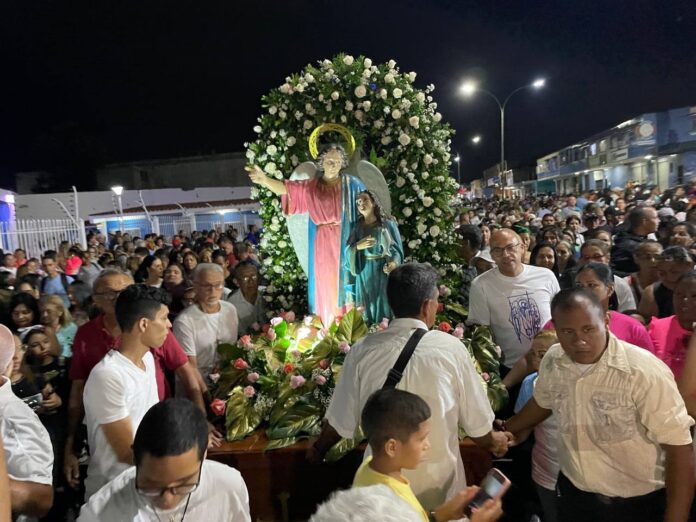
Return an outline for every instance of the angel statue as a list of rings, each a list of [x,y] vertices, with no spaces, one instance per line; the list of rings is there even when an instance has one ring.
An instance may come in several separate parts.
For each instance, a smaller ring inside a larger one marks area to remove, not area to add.
[[[392,314],[387,298],[387,286],[388,274],[402,262],[404,257],[401,237],[395,220],[385,212],[378,197],[371,190],[364,190],[358,195],[357,206],[360,217],[357,224],[350,234],[346,249],[346,258],[351,274],[355,276],[355,303],[363,307],[366,320],[371,324],[379,322],[384,318],[391,318]]]
[[[389,191],[383,176],[377,167],[364,160],[349,162],[355,151],[355,141],[349,130],[339,124],[327,123],[316,128],[309,137],[310,156],[318,162],[305,162],[297,166],[288,180],[278,180],[267,177],[257,165],[247,167],[251,181],[268,189],[281,197],[281,206],[286,216],[291,239],[299,261],[308,278],[308,299],[311,312],[319,315],[326,327],[349,305],[354,281],[346,262],[344,248],[351,232],[357,224],[358,214],[356,205],[357,195],[367,187],[382,197],[389,199]],[[320,135],[327,132],[337,132],[346,140],[346,146],[334,143],[327,146],[319,153],[317,142]]]

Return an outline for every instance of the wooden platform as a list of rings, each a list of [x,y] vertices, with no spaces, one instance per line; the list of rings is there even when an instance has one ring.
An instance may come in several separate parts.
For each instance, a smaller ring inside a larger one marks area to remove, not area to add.
[[[333,490],[349,488],[354,475],[362,460],[364,448],[354,450],[338,462],[331,464],[312,465],[305,460],[305,452],[310,442],[306,439],[286,448],[266,452],[262,451],[267,442],[264,430],[259,430],[244,440],[224,444],[221,448],[209,449],[208,458],[227,464],[239,470],[245,481],[249,491],[252,520],[259,522],[280,521],[284,522],[306,520],[314,513],[316,506],[327,498]],[[480,449],[468,438],[460,444],[468,484],[478,484],[491,467],[491,455],[486,451]]]

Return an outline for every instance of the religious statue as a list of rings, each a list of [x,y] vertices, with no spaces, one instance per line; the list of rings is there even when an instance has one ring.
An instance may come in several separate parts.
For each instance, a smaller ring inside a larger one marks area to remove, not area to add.
[[[317,127],[310,136],[309,143],[310,153],[317,162],[304,162],[297,167],[288,180],[277,180],[266,176],[258,166],[246,167],[252,182],[266,187],[274,193],[281,196],[282,209],[286,215],[291,239],[299,261],[308,278],[308,298],[310,311],[319,315],[326,327],[349,305],[354,281],[345,259],[345,250],[351,231],[356,227],[359,217],[356,205],[357,195],[367,187],[379,195],[389,197],[388,187],[379,169],[365,160],[349,161],[355,151],[355,140],[348,130],[340,125],[329,123]],[[317,142],[319,136],[326,132],[338,132],[346,141],[346,146],[334,143],[327,145],[320,154]]]
[[[392,314],[387,298],[387,286],[388,274],[402,262],[404,257],[401,237],[395,220],[385,212],[378,197],[371,190],[365,190],[358,195],[357,206],[360,217],[348,240],[345,256],[351,273],[356,278],[354,287],[355,303],[363,307],[366,320],[371,324],[379,322],[384,318],[391,318]]]

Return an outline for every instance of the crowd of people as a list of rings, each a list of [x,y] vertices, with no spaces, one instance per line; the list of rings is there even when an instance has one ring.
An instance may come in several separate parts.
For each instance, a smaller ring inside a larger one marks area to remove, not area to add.
[[[433,328],[438,311],[439,273],[427,263],[406,262],[389,273],[386,295],[394,318],[386,329],[370,333],[348,352],[320,434],[307,451],[307,459],[317,464],[337,441],[363,431],[369,446],[351,490],[338,492],[317,510],[312,520],[461,520],[478,488],[468,487],[459,445],[461,428],[476,445],[498,457],[531,452],[531,467],[514,481],[517,492],[504,500],[491,499],[469,515],[472,522],[539,519],[545,522],[665,520],[671,522],[696,520],[691,510],[695,479],[691,431],[696,408],[696,219],[695,190],[679,186],[664,193],[630,185],[625,188],[565,197],[537,196],[521,200],[471,200],[461,211],[458,225],[461,286],[457,297],[468,309],[467,325],[488,325],[501,352],[500,370],[511,401],[502,411],[493,412],[470,356],[456,337]],[[250,495],[238,471],[205,458],[208,447],[221,445],[223,436],[209,421],[211,374],[216,365],[218,345],[258,331],[267,320],[262,268],[256,249],[261,232],[252,226],[243,238],[234,230],[133,238],[126,234],[89,234],[86,249],[65,243],[30,259],[21,248],[1,256],[0,278],[0,431],[5,457],[0,464],[0,507],[5,494],[18,520],[250,520]]]

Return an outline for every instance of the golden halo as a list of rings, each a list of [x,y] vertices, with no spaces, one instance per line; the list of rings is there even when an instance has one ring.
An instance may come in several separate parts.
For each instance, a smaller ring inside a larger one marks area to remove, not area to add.
[[[338,132],[346,140],[346,153],[349,159],[351,158],[355,150],[356,146],[355,140],[353,136],[347,128],[339,124],[331,123],[325,123],[315,128],[312,132],[309,139],[309,150],[313,159],[317,159],[319,155],[317,142],[320,135],[327,132]]]

